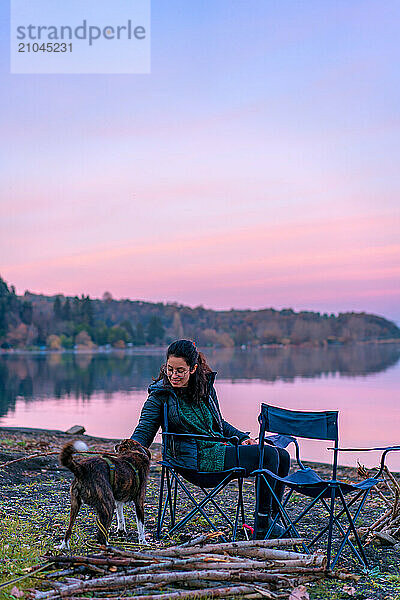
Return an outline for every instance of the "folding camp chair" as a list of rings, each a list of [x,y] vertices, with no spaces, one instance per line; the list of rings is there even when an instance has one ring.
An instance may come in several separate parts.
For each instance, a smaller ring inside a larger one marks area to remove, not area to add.
[[[219,530],[205,510],[210,503],[222,518],[223,522],[229,526],[232,532],[231,541],[235,541],[240,517],[243,525],[245,520],[243,497],[243,479],[246,469],[239,467],[239,440],[236,436],[227,438],[222,436],[209,436],[197,434],[184,434],[172,433],[168,431],[168,424],[167,405],[164,404],[164,430],[162,434],[162,459],[160,463],[162,468],[160,486],[156,539],[160,539],[163,526],[169,513],[169,529],[168,534],[172,535],[180,530],[194,517],[201,515],[215,532]],[[202,472],[184,468],[173,462],[168,457],[167,451],[173,444],[174,440],[186,438],[207,441],[216,441],[233,444],[236,448],[236,466],[230,469],[216,472]],[[218,502],[217,496],[235,478],[238,482],[238,494],[233,521]],[[176,509],[178,492],[182,492],[194,507],[177,522],[176,517]],[[204,494],[204,498],[199,502],[188,487],[187,481],[200,488]],[[225,537],[221,534],[222,541],[227,541]],[[164,499],[164,491],[166,487],[166,494]]]
[[[316,412],[307,412],[293,411],[262,404],[259,418],[260,426],[260,460],[259,469],[251,473],[257,477],[256,486],[256,513],[254,537],[256,537],[261,485],[261,479],[268,486],[274,499],[277,512],[265,537],[269,535],[280,516],[284,525],[283,535],[292,534],[296,537],[301,537],[296,526],[310,510],[319,502],[327,513],[328,521],[322,524],[317,534],[307,543],[303,542],[303,550],[308,553],[311,547],[327,533],[327,569],[334,568],[346,544],[358,560],[368,569],[368,562],[355,525],[372,487],[379,483],[387,453],[393,450],[400,450],[398,446],[379,449],[384,451],[381,457],[380,469],[375,477],[367,479],[359,483],[350,483],[337,480],[338,454],[340,450],[338,443],[338,411]],[[312,469],[304,466],[300,459],[299,444],[294,436],[319,440],[329,440],[334,442],[331,479],[323,479]],[[285,449],[291,443],[295,444],[298,470],[282,478],[267,469],[263,468],[263,458],[264,446],[266,442]],[[290,516],[288,509],[288,504],[294,492],[309,498],[309,502],[297,516]],[[283,482],[289,490],[281,503],[277,497],[273,488],[275,481]],[[336,554],[332,558],[333,527],[336,527],[340,536]],[[266,432],[279,434],[265,437]],[[350,501],[346,502],[346,495],[351,495]],[[350,539],[351,532],[354,536],[354,544]]]

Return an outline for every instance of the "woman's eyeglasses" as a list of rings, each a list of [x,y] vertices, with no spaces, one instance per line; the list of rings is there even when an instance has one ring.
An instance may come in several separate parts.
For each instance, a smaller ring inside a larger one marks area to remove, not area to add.
[[[174,372],[179,378],[183,378],[190,370],[191,369],[185,369],[181,367],[175,369],[169,366],[167,366],[164,370],[164,371],[168,376],[169,377],[173,376]]]

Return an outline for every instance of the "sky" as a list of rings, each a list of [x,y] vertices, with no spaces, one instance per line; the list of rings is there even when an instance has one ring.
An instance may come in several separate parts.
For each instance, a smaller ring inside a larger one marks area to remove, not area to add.
[[[20,293],[29,290],[35,293],[101,296],[107,289],[114,297],[169,302],[219,309],[275,307],[326,312],[369,311],[400,322],[400,85],[399,2],[395,0],[250,0],[152,0],[151,74],[142,75],[10,75],[9,58],[9,2],[0,4],[0,275]]]

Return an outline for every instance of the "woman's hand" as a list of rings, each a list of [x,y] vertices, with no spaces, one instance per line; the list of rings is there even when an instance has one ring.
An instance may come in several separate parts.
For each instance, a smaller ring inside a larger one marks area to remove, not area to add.
[[[241,445],[256,445],[258,444],[257,440],[256,440],[252,438],[247,438],[241,442]]]

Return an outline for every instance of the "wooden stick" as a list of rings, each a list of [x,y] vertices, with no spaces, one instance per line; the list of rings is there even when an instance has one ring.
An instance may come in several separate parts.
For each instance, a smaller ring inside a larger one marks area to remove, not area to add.
[[[295,552],[279,550],[264,548],[242,548],[234,552],[238,555],[253,558],[260,560],[287,560],[303,558],[306,558],[310,555],[304,554],[300,554]],[[232,549],[227,551],[229,554],[235,551]]]
[[[223,532],[210,532],[212,533],[203,534],[196,537],[180,545],[180,547],[191,547],[196,545],[203,544],[203,542],[209,541],[213,539],[217,538],[221,535],[223,535]]]
[[[187,581],[193,582],[199,580],[217,581],[260,582],[264,582],[273,583],[278,586],[287,584],[287,580],[279,574],[271,573],[261,573],[257,571],[245,572],[238,572],[225,570],[209,570],[205,571],[181,571],[166,573],[157,573],[133,575],[124,575],[104,577],[87,581],[80,581],[80,584],[65,586],[58,592],[63,596],[71,596],[77,591],[90,591],[98,589],[112,590],[121,587],[131,587],[136,584],[153,583],[162,583],[166,584]],[[36,599],[39,600],[54,598],[56,594],[53,591],[49,592],[36,592]]]
[[[146,584],[140,587],[135,588],[135,593],[143,594],[148,593],[153,593],[155,590],[162,589],[161,585]],[[98,597],[98,600],[127,600],[127,596],[110,595],[106,596],[104,595]],[[87,600],[87,598],[85,597],[73,596],[69,596],[70,600]],[[164,594],[159,594],[160,599]],[[109,593],[105,592],[103,593]],[[134,598],[136,597],[131,597]]]
[[[294,567],[283,567],[277,571],[271,570],[267,573],[275,574],[282,578],[286,577],[290,574],[294,575],[295,573],[300,575],[305,573],[308,574],[312,574],[325,573],[326,569],[326,565],[318,567],[302,567],[298,566]]]
[[[271,549],[275,546],[285,546],[299,544],[299,539],[279,539],[277,540],[264,540],[246,541],[204,545],[201,549],[202,553],[222,553],[226,552],[231,553],[242,554],[247,551],[251,552],[258,549],[262,550],[267,554],[266,558],[280,558],[285,559],[303,557],[309,556],[306,554],[301,554],[293,552]],[[190,547],[182,548],[176,546],[171,548],[159,549],[154,552],[149,552],[148,556],[185,556],[198,553],[199,549]]]
[[[400,522],[400,514],[398,515],[393,519],[392,524],[396,524]]]
[[[317,567],[322,566],[326,563],[326,558],[324,554],[313,554],[306,558],[292,560],[280,561],[273,561],[268,568],[275,568],[277,569],[281,567],[295,568],[298,567]]]
[[[26,460],[29,460],[35,458],[48,456],[55,455],[60,455],[61,449],[57,451],[53,451],[45,453],[38,453],[22,457],[5,462],[0,464],[0,468],[3,468],[12,464]],[[92,454],[99,455],[105,452],[101,451],[91,451],[87,450],[88,451],[76,451],[73,453],[80,454],[78,453],[85,454]],[[107,454],[111,454],[108,451]]]
[[[141,559],[139,560],[135,558],[120,558],[106,557],[100,558],[89,556],[67,556],[60,555],[56,556],[46,556],[45,559],[59,564],[68,564],[72,563],[80,565],[126,566],[130,566],[146,564],[151,564],[152,560],[153,559],[147,558],[147,560]]]
[[[331,571],[331,570],[326,572],[327,577],[333,579],[338,579],[344,581],[353,581],[358,582],[362,576],[354,574],[350,573],[344,573],[337,571]]]
[[[386,466],[383,473],[389,478],[393,485],[396,490],[400,493],[400,484]]]
[[[13,584],[21,581],[27,578],[35,576],[38,573],[44,570],[48,570],[51,565],[51,562],[46,562],[46,563],[23,575],[6,582],[1,583],[0,585],[0,589],[7,587]]]
[[[140,572],[146,572],[153,570],[166,569],[175,566],[190,564],[196,562],[200,563],[206,566],[209,561],[218,561],[221,565],[228,561],[232,562],[235,561],[242,563],[243,559],[226,555],[214,554],[204,554],[199,551],[199,554],[191,557],[181,559],[165,557],[155,558],[149,558],[145,561],[139,561],[135,559],[126,559],[122,561],[117,561],[112,559],[100,559],[96,557],[86,556],[65,556],[47,557],[51,560],[53,557],[55,563],[79,565],[93,566],[93,564],[101,564],[105,563],[110,566],[137,566],[133,569],[129,569],[129,573]],[[259,563],[252,561],[256,564],[264,565],[264,563]]]
[[[175,567],[179,569],[186,568],[192,569],[200,571],[206,567],[207,570],[219,570],[217,569],[226,570],[226,569],[233,570],[243,570],[248,569],[252,570],[259,569],[266,569],[266,565],[265,562],[257,561],[239,561],[231,562],[227,561],[219,562],[210,562],[205,564],[204,562],[196,562],[196,558],[189,563],[177,565],[171,565],[168,569],[172,569]]]
[[[134,600],[160,600],[161,597],[164,600],[192,600],[204,598],[226,598],[230,596],[235,596],[253,593],[256,588],[257,592],[257,596],[252,594],[252,598],[257,598],[268,597],[272,599],[279,597],[271,591],[268,595],[257,590],[256,586],[229,586],[227,587],[214,587],[206,589],[196,590],[187,590],[160,594],[135,596]],[[112,600],[126,600],[126,596],[122,597],[116,597]],[[73,596],[70,600],[82,600],[82,597]],[[92,597],[91,600],[104,600],[104,598],[98,597]]]
[[[370,532],[377,528],[378,526],[379,525],[386,520],[386,518],[390,516],[390,509],[388,509],[384,514],[375,521],[372,525],[367,528],[369,532]]]
[[[386,498],[382,492],[378,489],[376,487],[376,493],[383,501],[386,505],[390,507],[391,505],[391,504],[390,500]]]
[[[268,548],[291,546],[300,544],[305,540],[302,538],[278,538],[280,539],[257,540],[248,540],[236,542],[229,542],[214,544],[209,544],[201,547],[201,552],[211,552],[217,548],[222,552],[232,549],[247,548],[245,547],[253,548],[257,547]],[[161,548],[154,551],[150,551],[146,554],[151,555],[155,553],[164,555],[176,555],[177,553],[184,554],[191,554],[199,551],[199,549],[189,547],[189,546],[178,545],[166,548]]]

